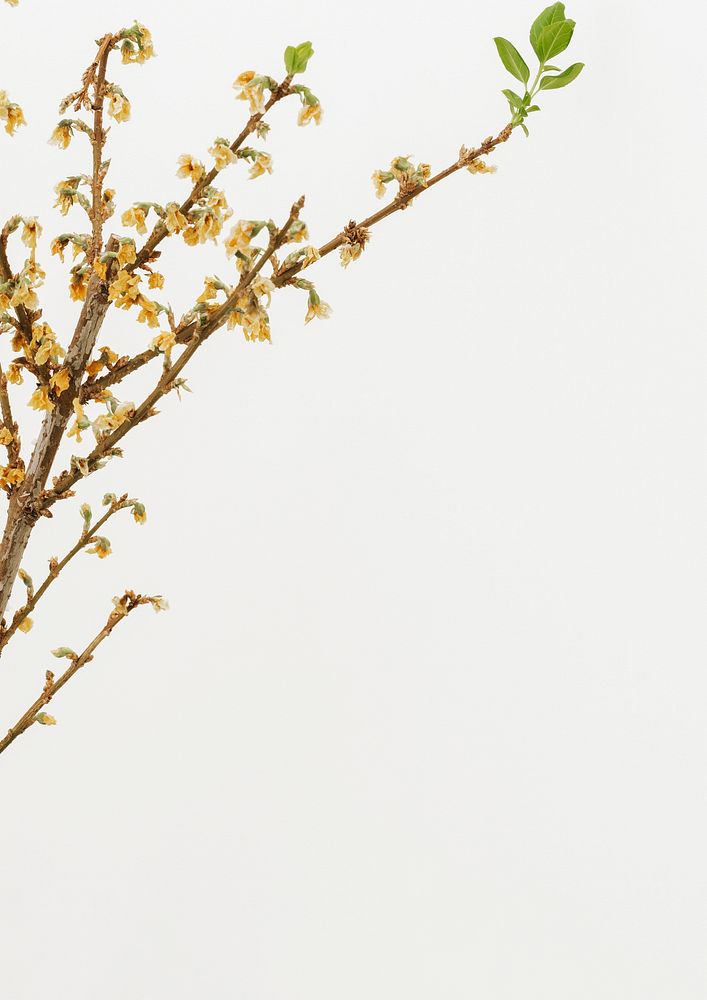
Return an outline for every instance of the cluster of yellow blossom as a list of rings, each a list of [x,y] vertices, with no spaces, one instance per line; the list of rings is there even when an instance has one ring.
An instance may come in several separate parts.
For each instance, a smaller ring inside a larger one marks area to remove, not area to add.
[[[142,24],[135,22],[132,28],[123,30],[119,37],[123,40],[120,47],[123,64],[142,64],[155,55],[153,41],[150,31]]]
[[[8,490],[19,485],[24,481],[25,475],[25,470],[23,461],[18,457],[15,461],[5,466],[0,466],[0,487]],[[4,446],[9,452],[13,445],[16,446],[17,442],[11,429],[3,425],[0,429],[0,445]]]
[[[12,136],[20,126],[26,124],[24,113],[19,105],[10,101],[7,94],[4,90],[0,90],[0,121],[5,122],[5,131]]]
[[[187,245],[193,246],[211,239],[215,241],[222,231],[224,224],[233,214],[228,204],[224,193],[212,187],[207,187],[189,214],[187,229],[182,230],[182,237]]]
[[[0,285],[0,313],[9,307],[16,308],[20,306],[31,312],[37,310],[39,306],[39,300],[35,289],[41,285],[46,274],[33,258],[29,258],[15,279]]]
[[[81,252],[85,253],[88,248],[90,237],[86,234],[67,233],[57,237],[52,241],[50,249],[52,255],[58,255],[63,264],[64,260],[64,255],[66,248],[70,243],[72,247],[74,261]]]
[[[229,316],[227,324],[228,329],[232,329],[239,325],[242,329],[246,340],[256,342],[271,341],[270,324],[267,310],[260,301],[260,297],[266,297],[269,306],[271,292],[274,287],[269,279],[263,278],[254,282],[237,300],[233,310]]]
[[[260,222],[245,220],[239,220],[232,229],[224,244],[228,256],[232,256],[237,253],[249,250],[251,241],[264,226],[265,222]]]
[[[42,321],[33,323],[32,330],[32,338],[30,343],[24,346],[25,354],[35,365],[40,367],[49,364],[55,367],[59,366],[66,353],[57,340],[55,333],[48,323]]]
[[[19,2],[19,0],[5,0],[5,2],[14,7],[18,6]]]
[[[398,156],[391,161],[390,169],[386,171],[377,170],[373,172],[372,177],[377,197],[382,199],[387,191],[385,185],[393,180],[397,180],[399,185],[399,193],[406,194],[419,187],[426,185],[430,175],[431,169],[429,164],[421,163],[416,166],[406,156]]]
[[[240,74],[233,83],[233,87],[239,91],[236,98],[248,101],[251,114],[262,114],[265,110],[265,102],[264,93],[266,89],[272,91],[276,89],[278,83],[269,76],[256,75],[254,71],[249,70]]]

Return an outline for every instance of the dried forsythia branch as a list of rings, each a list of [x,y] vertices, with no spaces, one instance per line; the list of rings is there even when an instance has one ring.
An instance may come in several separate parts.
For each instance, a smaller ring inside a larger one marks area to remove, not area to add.
[[[37,604],[68,563],[82,550],[106,558],[112,545],[99,531],[117,511],[130,507],[138,524],[146,521],[145,507],[138,501],[109,494],[103,499],[108,511],[94,524],[88,504],[79,507],[84,527],[78,540],[62,560],[50,559],[49,574],[37,590],[21,563],[35,523],[59,501],[74,496],[74,487],[121,453],[120,442],[138,425],[156,414],[155,405],[168,393],[186,388],[182,372],[196,352],[218,329],[240,327],[247,341],[271,341],[269,309],[273,292],[287,286],[306,292],[305,323],[331,314],[310,277],[312,265],[337,250],[344,268],[362,256],[374,226],[459,170],[485,175],[496,170],[485,161],[519,126],[527,133],[526,118],[539,109],[534,100],[541,91],[564,87],[580,74],[582,63],[561,71],[549,62],[568,47],[575,28],[560,2],[545,9],[534,22],[529,37],[540,67],[531,85],[529,68],[516,48],[502,37],[495,40],[503,65],[523,86],[523,95],[504,89],[512,115],[507,125],[472,148],[462,146],[456,158],[440,172],[400,154],[372,176],[377,197],[392,196],[385,206],[359,222],[352,219],[325,244],[314,246],[302,215],[304,196],[295,201],[287,218],[280,226],[270,219],[240,219],[223,235],[232,213],[224,193],[216,185],[221,172],[242,162],[253,180],[273,173],[272,157],[260,147],[270,130],[265,118],[273,105],[290,97],[299,98],[298,125],[322,122],[322,106],[310,88],[296,81],[314,54],[310,41],[286,48],[283,79],[246,70],[233,83],[249,114],[236,138],[216,137],[209,148],[210,164],[187,152],[179,158],[176,175],[190,185],[185,198],[163,202],[137,201],[123,210],[121,223],[135,234],[106,233],[106,224],[115,211],[116,192],[106,185],[110,161],[104,157],[109,118],[119,125],[130,120],[131,100],[110,76],[111,56],[119,52],[123,65],[141,64],[155,55],[151,33],[140,23],[103,37],[78,89],[60,102],[60,117],[49,142],[65,150],[77,135],[85,136],[92,152],[89,172],[65,177],[55,186],[56,207],[62,215],[84,213],[86,224],[55,236],[50,251],[62,260],[71,251],[69,294],[81,307],[71,340],[65,347],[43,314],[38,293],[46,275],[35,257],[43,231],[37,219],[15,215],[0,229],[0,335],[5,334],[13,356],[0,367],[0,444],[8,455],[0,470],[0,487],[7,495],[7,516],[0,546],[0,654],[16,633],[29,631]],[[180,319],[155,295],[165,287],[165,277],[155,268],[161,243],[176,236],[191,246],[222,239],[227,259],[235,263],[233,278],[205,277],[203,290]],[[105,626],[80,656],[63,646],[53,652],[72,663],[59,680],[48,670],[42,693],[0,742],[0,753],[35,723],[51,726],[56,721],[42,709],[92,656],[119,621],[142,603],[163,610],[166,601],[129,592],[119,599]],[[110,307],[128,311],[151,332],[143,350],[125,358],[99,339]],[[30,453],[23,454],[17,415],[10,395],[28,374],[36,384],[28,405],[44,414],[40,433]],[[139,404],[115,397],[114,388],[158,358],[162,369],[151,390]],[[95,442],[87,453],[72,456],[68,469],[53,474],[60,443],[73,437],[79,446],[90,431]],[[24,121],[22,110],[0,90],[0,118],[11,135]],[[8,626],[4,616],[18,578],[27,593]],[[23,265],[13,265],[9,241],[17,235],[27,254]]]

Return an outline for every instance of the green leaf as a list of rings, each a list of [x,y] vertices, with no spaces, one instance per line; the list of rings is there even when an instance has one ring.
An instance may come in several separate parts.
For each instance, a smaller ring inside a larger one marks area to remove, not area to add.
[[[538,39],[538,53],[540,60],[544,62],[565,50],[571,41],[576,22],[572,20],[565,20],[560,22],[555,22],[544,28]]]
[[[580,63],[573,64],[557,76],[546,76],[541,79],[539,86],[539,90],[558,89],[565,87],[579,76],[585,64]]]
[[[517,109],[521,108],[523,105],[523,99],[518,96],[515,92],[509,89],[503,89],[502,92],[505,95],[511,106]]]
[[[520,54],[511,42],[501,37],[496,37],[494,39],[500,58],[508,72],[517,79],[524,83],[528,82],[530,76],[530,72],[528,67]]]
[[[76,658],[76,654],[71,648],[67,647],[59,647],[59,648],[52,650],[52,655],[57,658],[68,658],[72,659]]]
[[[521,123],[521,128],[522,128],[524,132],[526,137],[530,136],[529,135],[529,131],[527,127],[524,123]]]
[[[295,74],[305,72],[308,62],[314,53],[313,47],[311,41],[306,41],[295,47],[291,46],[287,47],[284,54],[285,66],[288,74]]]
[[[543,10],[533,23],[530,30],[530,40],[533,48],[537,56],[542,62],[542,57],[538,47],[538,41],[542,32],[547,26],[556,22],[561,22],[565,20],[565,7],[563,3],[556,3]]]

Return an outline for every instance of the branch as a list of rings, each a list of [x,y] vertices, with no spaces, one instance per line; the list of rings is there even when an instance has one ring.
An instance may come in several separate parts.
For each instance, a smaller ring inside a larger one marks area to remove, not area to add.
[[[289,88],[293,77],[290,73],[272,92],[262,111],[252,115],[241,132],[229,147],[234,154],[238,150],[271,108],[280,100],[294,92]],[[142,266],[150,260],[156,247],[168,234],[167,228],[161,220],[156,224],[147,240],[137,255],[136,261],[125,269],[131,272]],[[211,185],[220,172],[217,167],[213,167],[194,187],[190,194],[180,207],[179,211],[184,215],[188,213],[205,189]]]
[[[37,718],[40,712],[80,669],[92,660],[95,651],[101,643],[107,639],[115,627],[140,605],[151,604],[157,611],[167,606],[161,597],[146,597],[127,591],[121,599],[114,598],[114,607],[104,627],[79,656],[68,650],[57,650],[58,654],[70,656],[72,664],[56,681],[52,672],[47,670],[45,685],[40,696],[20,718],[0,742],[0,754],[4,751],[21,735],[38,722],[45,724],[53,724],[55,720],[48,716]]]
[[[462,151],[457,161],[429,179],[426,184],[396,197],[390,204],[372,215],[359,224],[361,228],[368,229],[398,211],[404,210],[413,200],[431,187],[468,165],[476,158],[487,155],[509,138],[512,132],[512,126],[508,125],[495,137],[486,138],[477,148]],[[120,363],[110,372],[92,382],[85,383],[81,390],[81,402],[88,401],[102,391],[115,385],[160,355],[157,349],[148,349]],[[276,287],[285,287],[304,268],[305,264],[299,263],[284,270],[277,271],[271,280]],[[345,230],[341,231],[318,250],[319,258],[324,257],[341,247],[346,240]],[[176,343],[189,343],[194,333],[195,323],[179,330],[176,336]],[[243,291],[239,284],[238,292]]]

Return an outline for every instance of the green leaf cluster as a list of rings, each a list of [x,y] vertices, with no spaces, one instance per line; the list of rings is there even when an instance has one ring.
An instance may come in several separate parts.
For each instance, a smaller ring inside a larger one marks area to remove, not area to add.
[[[285,49],[284,57],[285,65],[288,75],[293,75],[298,73],[302,73],[306,70],[308,62],[314,53],[313,47],[311,41],[306,41],[295,47],[289,46]]]
[[[532,24],[530,31],[530,43],[540,65],[534,79],[530,84],[531,70],[518,50],[509,40],[499,36],[494,39],[499,56],[506,70],[523,85],[524,91],[522,95],[508,88],[501,91],[508,101],[512,116],[511,124],[515,127],[520,126],[528,136],[528,130],[525,120],[529,114],[541,110],[533,100],[540,91],[563,88],[577,78],[584,67],[584,63],[574,63],[564,70],[550,64],[550,60],[567,49],[573,37],[575,21],[565,17],[565,4],[557,2],[544,9]]]

